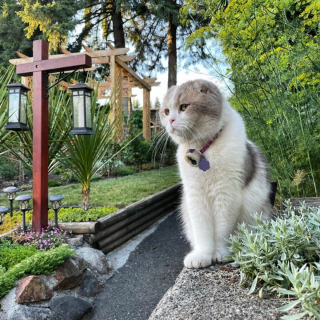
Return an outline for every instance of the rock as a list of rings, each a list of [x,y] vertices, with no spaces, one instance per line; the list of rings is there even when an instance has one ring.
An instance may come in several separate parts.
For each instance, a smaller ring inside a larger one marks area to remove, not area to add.
[[[68,239],[68,243],[72,246],[78,247],[83,245],[84,241],[83,239],[83,235],[78,235],[76,236]]]
[[[82,299],[70,296],[66,296],[62,297],[53,298],[50,302],[50,308],[56,320],[80,320],[84,316],[89,313],[92,309],[92,305],[86,301]]]
[[[51,311],[50,310],[46,308],[30,307],[22,305],[18,305],[7,312],[7,317],[4,319],[9,320],[53,320],[54,318]]]
[[[15,293],[16,293],[16,299],[15,297],[16,302],[20,304],[25,303],[51,299],[53,295],[53,292],[49,289],[41,278],[37,276],[28,276],[18,282]]]
[[[74,257],[65,261],[62,265],[58,267],[54,276],[54,278],[58,281],[57,283],[53,288],[53,290],[57,291],[58,290],[65,290],[73,288],[77,286],[82,283],[83,277],[83,272],[85,269],[85,265],[84,260],[78,257]]]
[[[111,265],[109,261],[107,259],[104,253],[99,250],[87,247],[81,247],[83,248],[76,249],[76,251],[80,257],[81,257],[85,260],[86,264],[89,269],[98,271],[101,274],[107,274],[111,269]]]
[[[84,278],[79,290],[78,294],[85,297],[93,297],[97,295],[100,291],[100,287],[101,288],[98,281],[95,276],[94,276],[90,274],[86,274]]]

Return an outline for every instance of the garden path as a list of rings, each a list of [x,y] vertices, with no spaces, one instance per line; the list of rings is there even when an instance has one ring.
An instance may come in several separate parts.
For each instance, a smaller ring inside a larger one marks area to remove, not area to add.
[[[130,254],[127,260],[123,265],[117,261],[120,257],[111,253],[107,256],[114,264],[115,268],[119,267],[112,278],[107,281],[102,290],[95,300],[94,312],[90,318],[92,320],[147,320],[152,312],[168,289],[173,286],[177,277],[183,268],[183,258],[189,249],[187,242],[183,236],[179,219],[178,214],[175,213],[168,216],[164,220],[153,233],[146,237]]]

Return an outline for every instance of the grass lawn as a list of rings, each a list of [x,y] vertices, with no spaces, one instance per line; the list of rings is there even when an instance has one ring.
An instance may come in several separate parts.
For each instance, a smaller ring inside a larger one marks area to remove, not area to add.
[[[132,175],[119,178],[114,178],[93,182],[91,184],[90,201],[90,205],[95,206],[114,206],[120,208],[124,207],[175,184],[180,181],[177,168],[176,166],[165,167],[165,168],[148,171],[140,172]],[[63,200],[63,205],[81,205],[81,184],[72,184],[65,186],[49,188],[49,195],[61,195],[65,198]],[[9,207],[8,201],[5,195],[0,195],[0,205]],[[23,192],[19,194],[28,194],[32,196],[32,192]],[[18,208],[18,204],[14,200],[14,207]],[[30,201],[30,206],[32,206],[32,201]]]

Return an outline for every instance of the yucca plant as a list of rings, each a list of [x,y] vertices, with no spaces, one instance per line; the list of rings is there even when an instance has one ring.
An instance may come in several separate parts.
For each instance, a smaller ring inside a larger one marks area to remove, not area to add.
[[[71,170],[75,176],[80,181],[82,189],[82,208],[87,211],[89,207],[90,185],[91,178],[98,171],[98,165],[107,153],[109,144],[113,141],[113,129],[115,125],[115,121],[111,126],[108,121],[108,115],[110,108],[108,104],[101,106],[97,103],[97,92],[93,93],[92,106],[92,114],[94,115],[93,120],[92,128],[96,133],[93,135],[80,135],[70,136],[70,139],[65,140],[65,149],[59,151],[59,161]]]

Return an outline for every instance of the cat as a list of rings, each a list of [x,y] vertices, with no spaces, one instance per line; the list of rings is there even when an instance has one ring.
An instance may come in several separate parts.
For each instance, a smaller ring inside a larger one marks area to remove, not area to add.
[[[272,212],[272,207],[269,200],[270,188],[269,175],[266,160],[257,146],[246,137],[244,122],[239,113],[231,107],[216,85],[209,81],[203,80],[193,80],[170,88],[166,94],[159,112],[161,123],[173,141],[178,144],[176,156],[183,187],[181,210],[184,232],[191,245],[192,251],[184,258],[184,265],[188,268],[202,268],[223,260],[230,254],[226,240],[230,237],[238,223],[243,222],[252,224],[252,215],[256,213],[261,214],[262,219],[270,219]],[[203,148],[202,153],[198,152]]]

